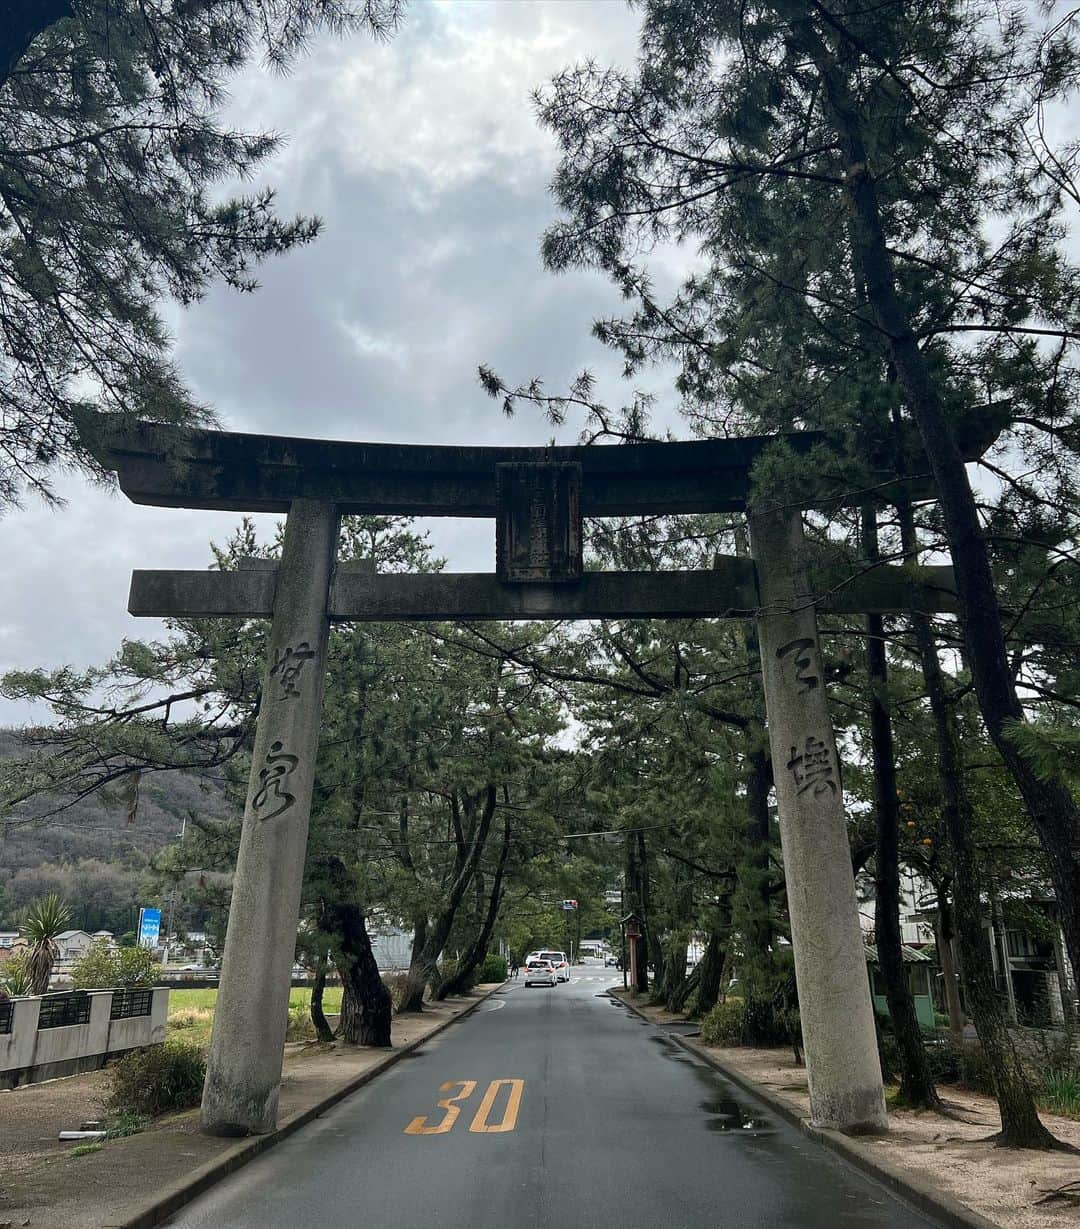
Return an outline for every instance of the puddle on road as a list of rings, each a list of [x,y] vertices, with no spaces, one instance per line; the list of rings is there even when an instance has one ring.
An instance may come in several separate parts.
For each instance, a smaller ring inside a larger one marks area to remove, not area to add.
[[[689,1069],[703,1086],[707,1096],[697,1104],[704,1116],[703,1124],[708,1131],[749,1140],[767,1140],[776,1134],[776,1128],[769,1118],[757,1110],[746,1107],[733,1095],[731,1087],[717,1072],[681,1046],[667,1032],[654,1032],[650,1039],[659,1045],[665,1057]]]
[[[706,1129],[717,1132],[751,1132],[755,1134],[770,1133],[769,1124],[765,1118],[752,1116],[735,1099],[725,1098],[718,1100],[707,1100],[699,1103],[699,1108],[711,1116],[706,1119]]]

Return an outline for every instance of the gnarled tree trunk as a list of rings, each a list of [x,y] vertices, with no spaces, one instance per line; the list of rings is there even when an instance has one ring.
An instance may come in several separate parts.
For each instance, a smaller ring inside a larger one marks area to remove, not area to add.
[[[459,804],[456,796],[452,801],[459,844],[453,879],[444,907],[436,917],[424,925],[424,941],[419,947],[415,939],[405,993],[399,1011],[422,1012],[424,990],[436,977],[438,960],[450,935],[458,909],[472,880],[484,848],[497,805],[497,792],[494,784],[490,784],[474,795],[464,794]],[[465,811],[466,825],[461,829],[458,811],[458,805]]]
[[[333,1032],[325,1015],[323,1003],[326,982],[328,961],[327,955],[324,950],[318,955],[310,1003],[310,1014],[316,1033],[317,1040],[322,1043],[330,1043],[333,1039]]]
[[[388,989],[382,981],[373,953],[362,907],[356,897],[355,885],[343,861],[334,855],[323,858],[326,891],[320,902],[320,929],[334,937],[336,948],[335,962],[342,977],[344,991],[338,1033],[346,1043],[380,1047],[391,1047],[392,1000]]]
[[[438,1000],[465,992],[470,988],[472,975],[486,957],[502,899],[502,884],[511,841],[511,822],[508,816],[504,823],[504,832],[498,861],[486,912],[479,933],[460,962],[454,976],[441,983],[435,995]]]
[[[718,932],[714,931],[709,934],[704,954],[696,969],[699,974],[698,982],[697,1009],[700,1015],[706,1014],[719,1001],[721,996],[726,958],[726,948],[724,940]]]

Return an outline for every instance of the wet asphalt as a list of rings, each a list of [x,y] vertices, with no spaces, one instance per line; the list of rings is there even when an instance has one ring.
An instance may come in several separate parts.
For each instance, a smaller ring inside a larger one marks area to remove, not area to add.
[[[167,1222],[177,1229],[362,1229],[724,1229],[793,1226],[808,1229],[922,1229],[937,1224],[847,1165],[680,1048],[663,1029],[643,1022],[603,994],[613,975],[596,964],[576,967],[572,983],[554,989],[509,983],[466,1021],[452,1027],[320,1118],[221,1183]]]

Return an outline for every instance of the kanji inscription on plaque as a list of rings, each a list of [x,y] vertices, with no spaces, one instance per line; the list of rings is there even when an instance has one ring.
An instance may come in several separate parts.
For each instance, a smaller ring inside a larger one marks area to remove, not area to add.
[[[582,576],[582,536],[580,503],[581,467],[580,463],[500,463],[496,468],[497,538],[497,575],[502,582],[544,583],[577,581]]]

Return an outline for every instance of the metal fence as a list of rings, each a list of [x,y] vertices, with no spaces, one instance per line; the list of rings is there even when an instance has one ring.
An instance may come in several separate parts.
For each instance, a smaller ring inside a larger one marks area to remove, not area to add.
[[[12,1000],[0,1002],[0,1035],[12,1033],[15,1004]]]
[[[89,1023],[91,1002],[90,997],[84,990],[71,992],[42,996],[38,1025],[39,1030]]]
[[[150,1015],[151,1011],[153,991],[149,988],[143,989],[118,989],[113,991],[110,1018],[114,1020],[146,1016]]]

